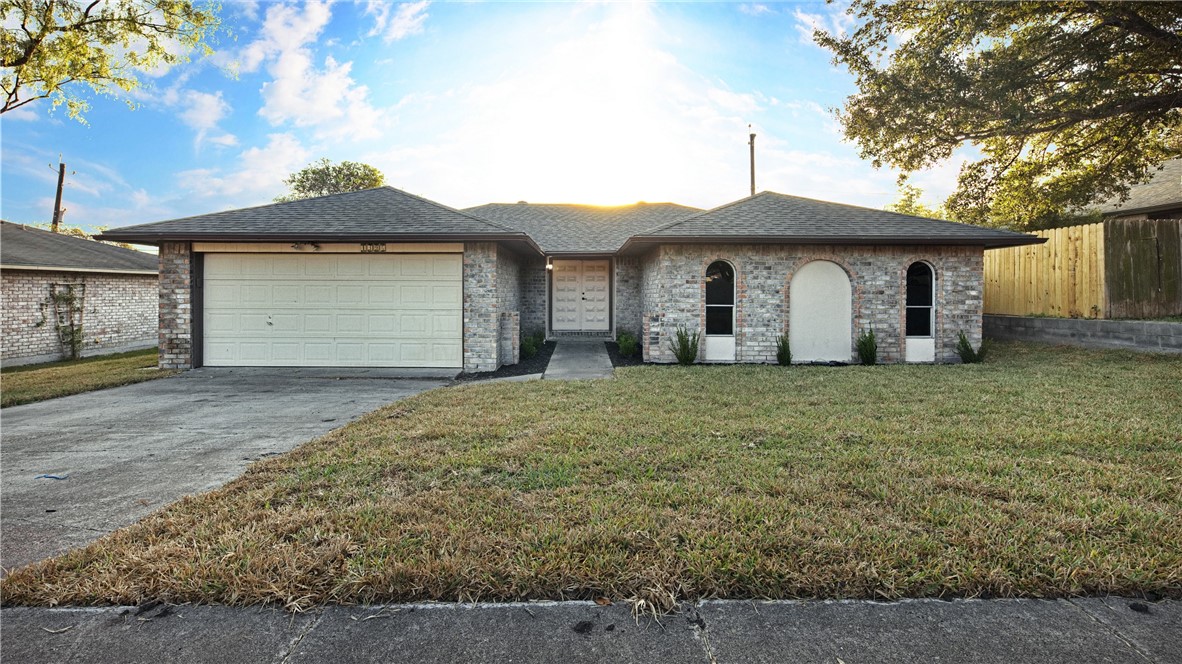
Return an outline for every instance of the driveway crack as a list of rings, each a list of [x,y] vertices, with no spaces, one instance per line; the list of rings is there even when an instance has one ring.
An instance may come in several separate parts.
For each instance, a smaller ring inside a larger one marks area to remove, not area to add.
[[[281,651],[281,656],[278,660],[279,664],[287,664],[301,641],[319,625],[324,616],[324,610],[322,609],[315,618],[311,621],[294,636],[292,640],[288,645],[285,652]],[[295,619],[294,613],[291,619]]]
[[[690,625],[696,640],[700,641],[710,664],[717,664],[717,660],[712,650],[712,645],[707,630],[707,624],[699,609],[700,605],[687,608],[687,621]]]
[[[1065,601],[1090,619],[1095,624],[1100,626],[1123,643],[1143,660],[1147,662],[1155,662],[1156,660],[1150,654],[1143,651],[1127,638],[1115,627],[1101,620],[1085,608],[1076,603],[1073,599],[1067,598]]]

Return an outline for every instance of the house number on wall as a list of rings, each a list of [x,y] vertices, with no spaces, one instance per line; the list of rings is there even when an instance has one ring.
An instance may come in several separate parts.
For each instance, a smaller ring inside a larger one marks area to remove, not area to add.
[[[361,243],[361,253],[386,253],[386,243]]]

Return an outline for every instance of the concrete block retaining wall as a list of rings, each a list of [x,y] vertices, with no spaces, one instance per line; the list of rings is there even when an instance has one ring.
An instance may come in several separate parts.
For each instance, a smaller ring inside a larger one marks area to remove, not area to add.
[[[1125,349],[1143,351],[1182,353],[1182,323],[1169,322],[1050,318],[994,315],[984,315],[983,320],[984,336],[991,339],[1030,341],[1072,345],[1084,347]]]

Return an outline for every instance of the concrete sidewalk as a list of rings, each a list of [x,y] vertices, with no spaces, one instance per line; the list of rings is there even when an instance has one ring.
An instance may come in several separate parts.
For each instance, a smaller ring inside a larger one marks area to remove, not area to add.
[[[678,615],[634,619],[625,603],[601,607],[589,602],[482,605],[429,604],[330,608],[294,615],[274,609],[159,605],[137,608],[3,609],[0,659],[6,662],[318,662],[592,662],[615,661],[676,662],[915,662],[1182,662],[1182,601],[1147,603],[1119,598],[1061,600],[916,600],[887,603],[852,601],[775,602],[711,601],[685,606]]]
[[[574,380],[610,378],[613,374],[613,367],[602,338],[562,338],[557,340],[557,344],[543,377],[547,380]]]

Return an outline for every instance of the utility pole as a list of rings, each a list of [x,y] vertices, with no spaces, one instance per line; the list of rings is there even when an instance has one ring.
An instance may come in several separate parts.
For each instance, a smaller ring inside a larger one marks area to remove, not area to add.
[[[756,134],[751,131],[749,140],[750,152],[750,192],[753,197],[756,193],[755,174],[755,142]],[[749,125],[749,130],[751,129],[751,125]]]
[[[52,217],[51,227],[51,231],[58,234],[62,215],[61,203],[63,191],[66,168],[66,164],[61,161],[61,157],[59,154],[59,168],[55,202],[53,218]]]

